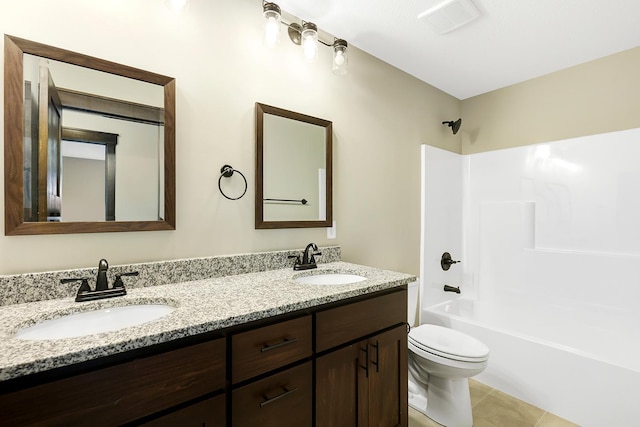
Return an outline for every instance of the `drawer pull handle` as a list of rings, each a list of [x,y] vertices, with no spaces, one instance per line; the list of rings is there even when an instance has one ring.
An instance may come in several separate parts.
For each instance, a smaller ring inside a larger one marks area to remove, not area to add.
[[[260,403],[260,407],[264,407],[264,406],[274,402],[291,394],[297,391],[297,387],[290,390],[285,389],[284,387],[284,392],[272,398],[268,398],[264,396],[266,400]]]
[[[286,339],[283,341],[279,343],[272,345],[267,345],[265,344],[261,350],[261,352],[264,352],[282,347],[296,342],[297,341],[296,337],[291,339]]]

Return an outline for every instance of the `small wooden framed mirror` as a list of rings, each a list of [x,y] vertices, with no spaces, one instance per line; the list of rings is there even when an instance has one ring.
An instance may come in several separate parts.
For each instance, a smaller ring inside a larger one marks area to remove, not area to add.
[[[326,120],[256,102],[256,178],[255,229],[332,227],[332,122]]]

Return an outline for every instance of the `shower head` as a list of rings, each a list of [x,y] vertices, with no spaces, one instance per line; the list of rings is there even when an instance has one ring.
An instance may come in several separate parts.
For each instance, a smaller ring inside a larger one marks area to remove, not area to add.
[[[443,126],[445,124],[452,128],[452,131],[454,135],[459,131],[462,121],[462,120],[460,117],[458,120],[454,121],[446,121],[442,122]]]

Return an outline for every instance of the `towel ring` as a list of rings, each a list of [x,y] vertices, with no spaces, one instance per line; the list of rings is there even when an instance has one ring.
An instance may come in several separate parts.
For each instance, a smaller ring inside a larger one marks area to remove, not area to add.
[[[221,174],[218,181],[218,187],[222,195],[226,198],[230,200],[237,200],[243,197],[247,190],[248,186],[246,178],[240,171],[234,170],[232,166],[228,165],[224,165],[220,170]],[[222,177],[229,178],[235,173],[236,172],[243,178],[245,186],[243,193],[239,196],[235,198],[230,197],[226,195],[223,191],[221,187],[221,181]]]

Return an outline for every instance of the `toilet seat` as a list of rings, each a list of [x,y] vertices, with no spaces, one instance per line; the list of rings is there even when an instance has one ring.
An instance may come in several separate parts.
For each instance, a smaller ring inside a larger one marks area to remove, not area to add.
[[[489,352],[489,348],[484,344],[476,339],[456,330],[436,325],[424,324],[410,330],[408,338],[409,343],[419,349],[432,354],[449,359],[462,361],[475,362],[483,362],[488,360]]]

